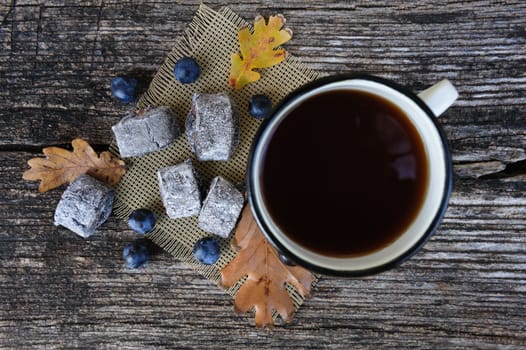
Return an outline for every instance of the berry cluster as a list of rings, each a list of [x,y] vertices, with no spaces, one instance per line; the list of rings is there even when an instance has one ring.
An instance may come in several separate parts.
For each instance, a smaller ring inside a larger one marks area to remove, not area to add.
[[[138,81],[134,78],[123,76],[118,76],[113,79],[110,86],[110,90],[113,97],[120,102],[127,104],[136,102],[137,98]],[[124,247],[122,254],[126,264],[129,268],[138,268],[147,264],[151,253],[150,245],[143,239],[139,239]],[[195,259],[199,262],[206,265],[212,265],[216,263],[220,257],[221,251],[220,245],[216,239],[212,237],[206,237],[198,240],[194,245],[193,252]],[[182,84],[191,84],[197,81],[201,73],[201,68],[197,61],[191,57],[183,57],[175,63],[173,71],[175,79]],[[139,235],[144,235],[150,232],[154,229],[156,221],[156,215],[149,209],[142,208],[132,211],[128,219],[128,226]],[[250,115],[257,119],[262,119],[266,118],[270,115],[272,108],[272,103],[269,97],[263,94],[252,95],[248,102],[248,111]]]

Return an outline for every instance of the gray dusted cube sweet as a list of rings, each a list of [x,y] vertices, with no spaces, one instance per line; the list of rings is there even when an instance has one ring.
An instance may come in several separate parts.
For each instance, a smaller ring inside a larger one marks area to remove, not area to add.
[[[199,179],[191,160],[187,160],[179,164],[159,169],[157,173],[161,198],[166,210],[168,217],[175,219],[198,215],[201,208],[201,195],[199,185]]]
[[[125,158],[130,157],[141,156],[167,147],[171,144],[181,135],[181,131],[175,117],[168,106],[163,106],[155,108],[147,108],[136,113],[130,112],[118,123],[112,127],[121,156]]]
[[[198,221],[198,226],[205,231],[222,237],[226,239],[235,227],[238,218],[242,210],[244,202],[244,198],[241,192],[235,188],[236,187],[219,175],[212,180],[208,194],[203,204]]]
[[[236,150],[239,143],[239,116],[232,101],[226,93],[208,94],[195,93],[193,96],[191,110],[186,121],[186,134],[192,150],[195,154],[197,159],[201,161],[225,161],[229,160]]]
[[[63,226],[85,238],[90,236],[107,220],[112,211],[114,198],[114,192],[109,186],[98,180],[86,174],[80,176],[69,185],[62,195],[54,213],[54,224]]]

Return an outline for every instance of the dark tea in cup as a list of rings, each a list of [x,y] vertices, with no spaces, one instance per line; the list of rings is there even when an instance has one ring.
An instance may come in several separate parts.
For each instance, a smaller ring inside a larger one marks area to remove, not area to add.
[[[261,177],[263,202],[276,224],[284,234],[297,243],[319,254],[338,257],[358,256],[376,251],[394,241],[411,223],[421,207],[427,186],[427,160],[423,144],[417,131],[403,111],[393,103],[381,97],[364,91],[346,90],[333,90],[310,97],[291,111],[274,130],[263,152],[262,160],[263,164]]]
[[[256,221],[268,240],[289,260],[321,273],[350,276],[370,274],[395,266],[416,252],[436,230],[446,209],[451,189],[451,160],[445,137],[435,118],[452,104],[458,95],[451,83],[443,81],[417,95],[387,80],[367,75],[344,75],[320,79],[297,90],[283,100],[268,119],[264,121],[255,137],[247,169],[248,199]]]

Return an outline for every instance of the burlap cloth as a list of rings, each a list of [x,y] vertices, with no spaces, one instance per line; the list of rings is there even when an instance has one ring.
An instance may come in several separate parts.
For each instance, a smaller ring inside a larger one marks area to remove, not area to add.
[[[175,113],[180,126],[183,127],[190,108],[193,92],[214,93],[225,91],[231,96],[240,114],[240,144],[233,158],[227,162],[198,162],[191,151],[186,136],[182,134],[170,148],[140,157],[126,159],[129,169],[116,188],[114,212],[118,217],[126,219],[132,210],[139,208],[149,208],[155,212],[158,218],[155,230],[146,236],[179,259],[187,263],[204,276],[218,284],[220,277],[219,271],[237,254],[230,246],[229,240],[219,239],[222,253],[217,263],[208,267],[195,261],[192,251],[197,239],[210,235],[198,228],[196,217],[173,220],[166,216],[160,197],[156,173],[159,168],[179,163],[191,157],[206,185],[213,177],[220,175],[235,184],[244,183],[247,158],[252,140],[260,122],[248,114],[248,99],[255,94],[267,94],[275,104],[288,93],[299,86],[316,78],[316,73],[310,70],[296,59],[290,56],[279,65],[261,71],[262,77],[258,82],[248,85],[239,91],[229,87],[228,82],[231,54],[239,50],[237,35],[238,29],[249,24],[228,8],[223,8],[217,12],[201,4],[186,32],[186,36],[179,40],[154,77],[147,91],[138,102],[138,107],[169,105]],[[183,85],[176,81],[173,74],[173,68],[176,61],[183,56],[193,56],[203,69],[201,75],[195,83]],[[304,299],[289,285],[288,290],[297,309]],[[241,283],[239,284],[227,291],[234,296]],[[113,144],[110,150],[118,155],[117,147]]]

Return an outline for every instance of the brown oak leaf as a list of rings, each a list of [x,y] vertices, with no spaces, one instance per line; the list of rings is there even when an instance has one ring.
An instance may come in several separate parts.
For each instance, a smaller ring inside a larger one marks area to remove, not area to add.
[[[286,289],[286,283],[291,284],[304,298],[309,295],[314,277],[310,271],[298,266],[287,266],[282,263],[275,248],[270,245],[261,232],[248,205],[246,205],[243,211],[241,219],[236,229],[234,243],[240,250],[234,259],[221,270],[221,285],[228,288],[236,284],[243,276],[247,275],[247,279],[240,288],[235,297],[234,306],[236,312],[246,312],[255,307],[255,322],[257,327],[271,327],[275,324],[272,316],[274,309],[287,323],[292,320],[294,309],[293,303]]]
[[[126,170],[124,161],[114,157],[107,151],[102,152],[99,157],[97,154],[87,142],[81,139],[72,140],[73,152],[57,147],[49,147],[42,149],[46,158],[33,158],[28,161],[28,164],[31,168],[25,171],[23,175],[23,179],[33,181],[41,180],[38,190],[44,192],[55,188],[65,183],[69,183],[73,181],[79,176],[86,173],[94,177],[111,185],[118,183]]]
[[[263,16],[257,16],[254,21],[254,32],[250,33],[249,29],[245,27],[239,30],[238,37],[241,54],[237,53],[232,54],[231,59],[231,68],[229,78],[229,85],[236,89],[240,89],[247,84],[256,81],[260,78],[260,74],[252,69],[271,67],[283,61],[286,56],[286,51],[282,49],[275,49],[292,38],[292,31],[287,28],[282,29],[286,21],[282,15],[270,16],[267,25]]]

